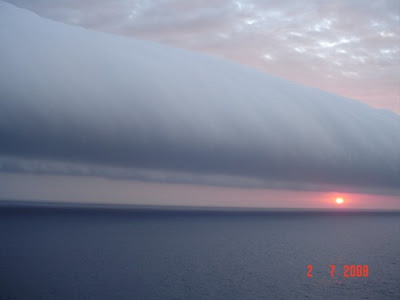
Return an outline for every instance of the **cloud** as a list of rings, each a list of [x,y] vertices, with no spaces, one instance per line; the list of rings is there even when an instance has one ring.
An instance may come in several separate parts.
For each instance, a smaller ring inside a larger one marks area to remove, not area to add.
[[[400,117],[393,112],[373,109],[365,104],[304,86],[231,62],[157,44],[95,32],[46,20],[0,2],[0,39],[2,43],[0,58],[4,72],[0,72],[0,106],[1,170],[19,172],[69,173],[82,172],[91,175],[140,178],[144,180],[184,182],[229,185],[267,186],[311,189],[329,186],[399,193],[400,169]]]
[[[131,1],[89,1],[65,0],[56,2],[48,0],[35,1],[19,0],[9,0],[9,2],[28,8],[48,18],[93,29],[156,41],[228,58],[295,81],[348,97],[364,101],[376,107],[387,108],[400,113],[399,91],[400,79],[400,46],[400,4],[397,0],[377,1],[273,1],[222,1],[214,2],[198,0],[189,2],[184,0],[170,1],[153,0]]]

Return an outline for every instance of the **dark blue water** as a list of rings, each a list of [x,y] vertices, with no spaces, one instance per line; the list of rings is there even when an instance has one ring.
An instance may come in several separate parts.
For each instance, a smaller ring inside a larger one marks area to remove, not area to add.
[[[400,299],[400,214],[377,213],[269,212],[214,212],[86,209],[76,209],[0,207],[0,299],[309,299]],[[369,265],[369,277],[343,277],[343,265]],[[307,265],[313,265],[312,278],[307,277]],[[336,266],[335,275],[331,277],[329,268],[332,264]]]

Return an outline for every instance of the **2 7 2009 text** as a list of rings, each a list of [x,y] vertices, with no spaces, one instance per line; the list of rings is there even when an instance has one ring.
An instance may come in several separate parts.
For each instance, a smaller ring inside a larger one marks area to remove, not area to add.
[[[344,268],[343,275],[345,277],[368,277],[369,275],[369,266],[367,265],[344,265],[343,270]],[[307,266],[308,271],[307,273],[307,277],[313,277],[312,270],[313,272],[313,268],[312,264]],[[335,275],[336,266],[334,265],[329,265],[331,277],[334,277]]]

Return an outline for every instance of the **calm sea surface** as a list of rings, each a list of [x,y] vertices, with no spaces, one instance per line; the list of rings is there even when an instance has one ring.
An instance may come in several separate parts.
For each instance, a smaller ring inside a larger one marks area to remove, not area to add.
[[[229,212],[141,210],[124,210],[60,208],[31,208],[2,206],[0,210],[0,299],[278,299],[400,299],[400,214],[393,213],[259,212]],[[369,265],[369,277],[344,277],[344,265]],[[329,265],[336,265],[335,276],[331,277]],[[307,277],[308,265],[312,265],[311,277]]]

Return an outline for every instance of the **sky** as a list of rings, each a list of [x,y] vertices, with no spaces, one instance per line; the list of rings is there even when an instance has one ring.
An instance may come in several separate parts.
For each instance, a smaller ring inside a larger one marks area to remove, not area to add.
[[[235,14],[229,12],[230,3],[220,2],[220,7],[206,8],[199,2],[181,7],[178,2],[142,3],[128,19],[135,23],[123,24],[120,13],[125,2],[106,8],[92,9],[95,2],[56,2],[38,1],[32,9],[47,17],[81,25],[72,26],[53,21],[0,1],[0,62],[3,67],[0,76],[0,199],[175,205],[275,207],[335,207],[334,198],[343,197],[347,208],[400,208],[400,118],[395,109],[381,110],[367,105],[368,99],[353,100],[325,91],[323,84],[318,84],[318,89],[303,85],[301,80],[267,69],[268,63],[253,67],[226,54],[204,55],[212,48],[188,50],[194,48],[186,34],[193,35],[196,45],[209,45],[211,33],[222,24],[241,24],[238,18],[261,10],[235,1],[233,8],[249,11]],[[374,88],[390,90],[385,85],[396,79],[398,54],[391,62],[380,69],[372,64],[364,64],[367,69],[380,70],[386,84],[375,84]],[[299,8],[281,4],[282,8],[293,15],[293,19],[282,18],[279,23],[300,31],[303,27],[286,24],[295,21]],[[315,79],[325,76],[319,60],[302,59],[304,66],[317,68]],[[289,50],[290,40],[274,45],[275,52],[295,59]],[[256,63],[251,53],[258,46],[245,43],[247,33],[243,31],[242,42],[250,49],[239,52]],[[296,68],[274,59],[267,58],[278,68],[295,73]],[[216,23],[217,15],[229,16],[237,21],[230,23],[223,18]],[[99,32],[104,31],[122,32],[129,37]],[[356,92],[357,84],[348,78],[346,82]],[[174,42],[173,36],[186,40],[185,45]],[[220,48],[236,50],[225,41]],[[312,38],[315,42],[321,28],[317,27]],[[364,88],[371,86],[365,76],[363,80]],[[380,15],[389,16],[389,10],[381,10]],[[189,32],[178,30],[183,23]],[[151,13],[158,21],[144,17]],[[275,11],[272,3],[264,9]],[[274,37],[285,36],[285,29]]]
[[[8,0],[8,2],[30,9],[45,17],[59,21],[84,27],[162,43],[230,59],[288,79],[354,99],[364,101],[375,107],[389,109],[400,113],[400,2],[396,0],[379,1],[373,0],[359,0],[317,1],[313,0],[285,1],[237,1],[223,0],[219,1],[185,0],[168,1],[160,0],[144,0],[140,1],[122,0],[111,1],[49,0],[32,1],[26,0]]]

